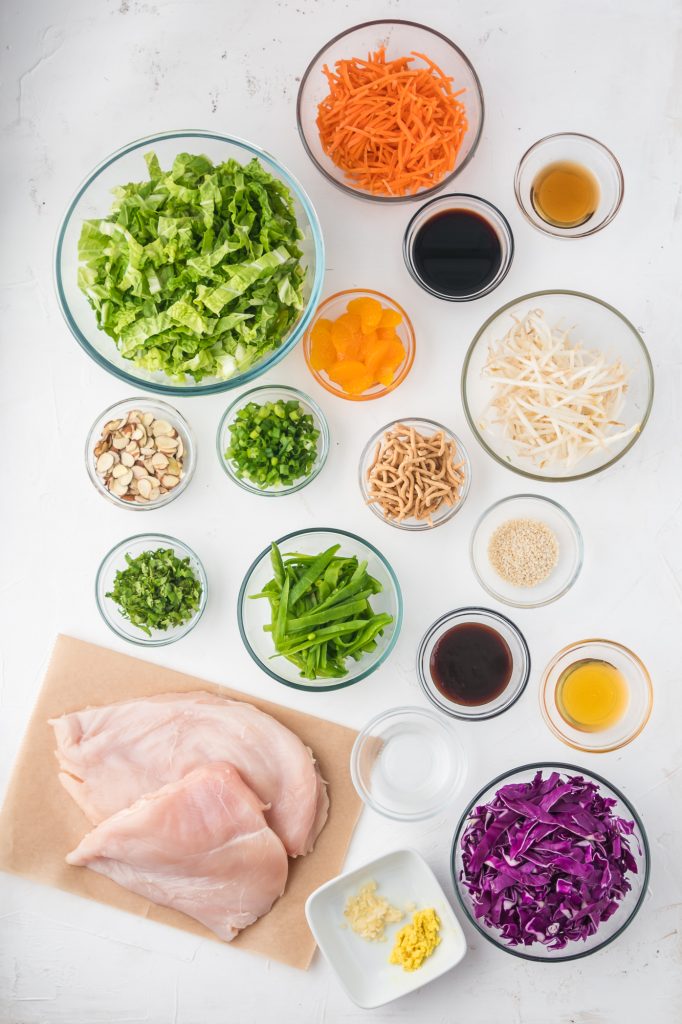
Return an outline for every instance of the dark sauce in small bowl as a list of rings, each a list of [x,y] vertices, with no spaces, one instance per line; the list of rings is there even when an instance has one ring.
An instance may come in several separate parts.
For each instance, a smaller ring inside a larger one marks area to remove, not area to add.
[[[503,257],[502,246],[498,233],[490,222],[481,215],[470,210],[453,208],[436,213],[418,228],[413,241],[412,258],[416,272],[428,289],[445,296],[459,298],[476,295],[491,284],[499,273]]]
[[[471,622],[453,626],[442,635],[435,644],[430,657],[430,673],[436,687],[446,699],[457,704],[474,707],[490,703],[498,698],[505,690],[511,679],[513,667],[513,657],[508,643],[498,631],[487,625]]]

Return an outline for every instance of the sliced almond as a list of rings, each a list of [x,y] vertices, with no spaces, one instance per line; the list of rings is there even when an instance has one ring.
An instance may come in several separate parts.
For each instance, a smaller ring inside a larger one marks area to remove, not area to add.
[[[157,452],[151,457],[151,461],[154,468],[158,470],[164,470],[168,465],[169,461],[166,455],[161,452]]]
[[[155,420],[151,426],[151,432],[154,437],[165,435],[170,435],[173,428],[172,428],[171,424],[166,421],[158,419],[160,420]]]
[[[160,435],[155,438],[157,449],[163,453],[173,452],[177,449],[179,442],[177,438],[174,438],[168,435]]]
[[[153,490],[151,481],[147,478],[140,478],[138,481],[138,491],[140,496],[147,500],[150,498]]]
[[[135,465],[135,460],[134,455],[130,453],[130,451],[126,450],[121,453],[121,464],[127,468],[131,468]]]
[[[120,463],[112,468],[112,476],[116,479],[121,477],[127,473],[128,469],[121,463]]]
[[[161,479],[162,484],[169,489],[171,489],[178,485],[180,481],[178,477],[174,475],[168,474],[164,474]]]
[[[132,474],[132,470],[126,469],[124,474],[117,478],[119,484],[127,487],[131,482],[133,478]]]
[[[167,469],[170,474],[180,477],[182,474],[182,467],[180,462],[172,456],[168,458],[168,464]]]
[[[115,449],[120,450],[124,449],[129,442],[129,438],[121,434],[117,434],[112,440],[112,445]]]
[[[123,497],[123,496],[127,491],[127,485],[122,484],[119,480],[115,480],[110,488],[112,493],[119,497]]]
[[[117,430],[125,422],[121,419],[114,419],[106,423],[102,429],[103,434],[108,434],[113,432]]]
[[[102,475],[106,474],[114,465],[114,455],[108,451],[99,456],[96,465],[97,472]]]
[[[142,416],[142,421],[145,427],[150,427],[153,423],[155,418],[152,413],[144,413]]]
[[[133,478],[138,480],[144,478],[148,476],[148,472],[144,466],[139,464],[135,464],[132,469]]]

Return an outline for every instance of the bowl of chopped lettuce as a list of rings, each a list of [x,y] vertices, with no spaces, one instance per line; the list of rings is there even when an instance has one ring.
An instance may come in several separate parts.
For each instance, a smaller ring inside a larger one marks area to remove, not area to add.
[[[308,197],[294,177],[269,154],[245,141],[208,131],[190,130],[159,133],[131,143],[104,160],[85,180],[70,203],[58,233],[55,252],[55,283],[59,304],[67,324],[79,344],[100,366],[127,383],[161,394],[188,395],[222,392],[249,382],[282,360],[303,334],[319,300],[324,270],[324,245],[318,218]]]
[[[646,897],[650,871],[650,851],[644,825],[627,797],[601,776],[576,765],[549,762],[524,765],[496,777],[473,798],[462,815],[453,840],[451,867],[456,894],[472,925],[492,944],[520,958],[541,962],[562,962],[586,957],[616,940],[632,922]]]

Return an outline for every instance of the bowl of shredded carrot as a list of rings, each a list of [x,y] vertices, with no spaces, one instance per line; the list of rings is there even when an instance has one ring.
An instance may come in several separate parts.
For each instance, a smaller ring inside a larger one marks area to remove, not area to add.
[[[428,197],[453,179],[472,158],[482,132],[484,110],[480,81],[467,57],[451,40],[434,30],[414,22],[379,20],[356,26],[335,37],[314,56],[301,80],[297,102],[297,121],[301,141],[313,162],[329,181],[351,194],[382,202],[398,202]]]
[[[319,384],[334,396],[353,401],[365,401],[383,397],[404,382],[412,366],[416,347],[414,328],[406,311],[394,300],[380,292],[369,289],[348,289],[329,296],[319,305],[303,340],[304,357],[310,371]]]

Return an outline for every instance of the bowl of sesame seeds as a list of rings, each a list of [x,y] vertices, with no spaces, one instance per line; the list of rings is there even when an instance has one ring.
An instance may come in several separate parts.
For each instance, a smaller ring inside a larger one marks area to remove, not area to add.
[[[579,527],[568,511],[552,499],[530,494],[518,494],[503,499],[490,506],[480,518],[472,534],[470,553],[474,572],[481,586],[492,596],[503,603],[520,608],[538,607],[551,603],[565,594],[576,581],[583,563],[583,542]]]

